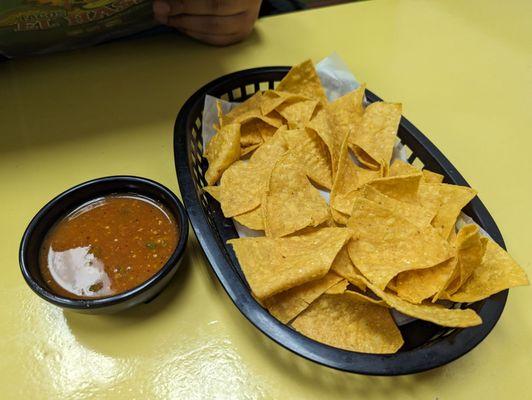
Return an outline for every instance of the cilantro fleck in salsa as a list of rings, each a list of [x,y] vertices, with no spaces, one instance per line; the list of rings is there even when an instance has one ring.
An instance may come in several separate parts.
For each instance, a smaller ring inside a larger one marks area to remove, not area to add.
[[[40,251],[40,270],[45,281],[52,291],[63,296],[73,298],[89,298],[106,297],[127,291],[146,281],[163,267],[175,250],[179,236],[178,227],[172,214],[159,204],[146,198],[134,195],[113,195],[94,200],[80,207],[59,221],[46,236]]]

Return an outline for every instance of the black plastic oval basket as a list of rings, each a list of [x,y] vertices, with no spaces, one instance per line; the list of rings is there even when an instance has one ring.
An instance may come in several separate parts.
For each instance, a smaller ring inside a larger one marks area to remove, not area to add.
[[[416,320],[400,327],[405,343],[398,353],[391,355],[378,355],[358,353],[339,349],[313,341],[276,320],[253,299],[232,248],[225,242],[238,236],[232,221],[224,217],[217,202],[203,192],[202,188],[206,185],[204,175],[208,164],[202,157],[202,112],[206,94],[231,101],[243,101],[257,91],[274,88],[288,71],[289,67],[265,67],[240,71],[220,77],[204,86],[191,96],[179,112],[174,129],[174,147],[175,163],[181,194],[194,231],[216,276],[236,306],[248,320],[267,336],[282,346],[303,357],[323,365],[350,372],[374,375],[398,375],[419,372],[440,366],[452,361],[468,352],[484,339],[494,327],[504,308],[508,291],[500,292],[483,301],[467,305],[478,312],[484,322],[480,326],[464,329],[444,328],[425,321]],[[408,161],[416,165],[444,175],[445,182],[461,185],[468,185],[466,181],[441,152],[418,130],[407,120],[402,117],[398,135],[410,155]],[[494,221],[479,199],[475,198],[464,210],[500,245],[504,247],[504,242]],[[365,95],[370,103],[381,100],[375,95],[367,90]]]

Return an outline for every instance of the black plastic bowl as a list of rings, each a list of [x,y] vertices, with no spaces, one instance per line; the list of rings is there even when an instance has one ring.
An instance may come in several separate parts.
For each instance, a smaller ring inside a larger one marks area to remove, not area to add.
[[[169,282],[177,270],[183,257],[188,237],[188,220],[186,212],[180,201],[169,189],[158,183],[148,179],[131,176],[110,176],[89,181],[78,185],[62,193],[53,199],[40,210],[29,224],[23,236],[20,247],[19,260],[22,273],[27,283],[33,291],[45,300],[53,304],[64,308],[86,313],[110,313],[119,311],[149,300],[156,296]],[[140,285],[128,291],[108,297],[93,299],[73,299],[58,295],[49,289],[42,277],[39,268],[39,250],[46,233],[58,220],[86,202],[103,196],[122,193],[128,193],[137,194],[153,200],[165,206],[167,210],[173,214],[179,229],[179,238],[176,248],[167,262],[157,273]]]
[[[206,183],[204,176],[208,164],[202,156],[202,111],[206,94],[232,101],[242,101],[260,90],[271,89],[288,73],[289,67],[264,67],[241,71],[223,76],[205,85],[190,97],[179,112],[174,129],[174,150],[176,169],[182,197],[198,240],[207,257],[214,272],[235,305],[247,319],[268,337],[296,354],[323,365],[350,372],[373,375],[400,375],[423,371],[446,364],[464,355],[482,341],[495,326],[505,306],[508,289],[493,295],[487,299],[464,306],[473,308],[483,319],[482,325],[464,329],[445,328],[425,321],[417,320],[399,327],[405,343],[398,353],[390,355],[365,354],[338,349],[312,340],[276,320],[253,298],[232,247],[226,241],[238,236],[232,221],[224,217],[218,203],[202,190]],[[407,120],[402,117],[397,135],[407,150],[409,162],[444,175],[446,183],[470,186],[446,157],[417,129]],[[500,245],[504,247],[503,239],[493,219],[477,196],[465,208],[465,212],[477,222]],[[381,100],[374,94],[366,89],[366,97],[370,103]]]

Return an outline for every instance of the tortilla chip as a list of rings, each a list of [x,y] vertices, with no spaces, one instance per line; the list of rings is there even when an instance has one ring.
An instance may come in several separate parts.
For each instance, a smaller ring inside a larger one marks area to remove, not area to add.
[[[267,115],[278,107],[283,103],[288,100],[303,100],[308,98],[298,95],[292,93],[284,92],[276,90],[266,90],[263,94],[260,107],[262,115]]]
[[[389,169],[389,172],[387,176],[413,175],[416,175],[423,172],[411,164],[407,162],[400,159],[394,160]]]
[[[375,202],[381,206],[390,210],[395,214],[415,225],[420,228],[422,228],[429,225],[434,215],[432,212],[418,205],[397,200],[387,196],[379,191],[373,186],[369,185],[364,185],[359,191],[359,196]]]
[[[467,280],[476,268],[481,264],[486,248],[486,242],[482,240],[482,238],[479,232],[478,226],[471,224],[463,227],[457,234],[456,244],[457,248],[457,263],[456,267],[457,275],[455,279],[449,283],[445,290],[449,295],[457,291]]]
[[[354,200],[358,195],[357,189],[367,182],[380,177],[380,172],[376,171],[366,170],[356,165],[349,157],[348,136],[346,135],[343,141],[340,152],[337,173],[335,177],[331,193],[331,207],[342,214],[348,217],[351,213]],[[338,223],[343,221],[342,215],[336,217],[333,213],[335,220],[340,217]]]
[[[292,151],[288,151],[275,165],[271,173],[268,189],[266,193],[264,207],[265,230],[267,236],[282,237],[309,226],[317,226],[330,218],[328,205],[317,189],[312,186],[299,162],[296,154]]]
[[[263,144],[253,153],[248,162],[240,161],[235,162],[225,171],[220,181],[220,195],[219,199],[223,213],[227,217],[231,217],[245,213],[258,207],[261,202],[261,198],[267,187],[269,177],[274,164],[287,150],[286,144],[281,136],[274,136],[272,139]]]
[[[292,67],[285,77],[280,82],[276,89],[278,91],[283,91],[301,95],[321,101],[325,104],[327,100],[323,87],[311,60],[307,60],[302,63]]]
[[[448,309],[436,304],[413,304],[401,299],[395,294],[386,292],[369,282],[366,282],[367,286],[379,297],[385,301],[389,306],[406,315],[434,323],[441,326],[462,328],[479,325],[483,322],[475,311],[471,309]]]
[[[233,217],[237,222],[244,226],[254,230],[264,230],[263,218],[262,214],[262,210],[261,205],[253,210],[247,212],[243,214],[237,215]]]
[[[331,346],[357,352],[380,354],[388,354],[397,352],[403,344],[401,334],[387,308],[369,302],[348,291],[343,294],[337,295],[326,294],[321,296],[296,318],[292,324],[293,328],[308,337]]]
[[[237,106],[231,109],[227,114],[220,117],[220,113],[219,112],[220,127],[230,123],[239,122],[247,116],[251,114],[252,115],[261,115],[260,110],[260,105],[262,96],[262,92],[256,92],[255,94]]]
[[[438,185],[439,195],[439,207],[437,213],[432,222],[432,224],[440,233],[443,238],[448,238],[451,231],[455,225],[458,216],[463,207],[464,207],[476,196],[477,192],[473,189],[469,187],[446,184],[432,184],[434,185]]]
[[[486,242],[486,250],[482,262],[473,272],[467,281],[453,294],[448,298],[452,301],[459,302],[475,302],[488,297],[503,290],[519,286],[529,285],[529,281],[525,272],[515,261],[512,257],[497,244],[490,239],[484,239]]]
[[[320,186],[330,189],[332,185],[332,174],[330,160],[327,148],[315,132],[309,129],[299,129],[297,130],[284,130],[282,133],[289,149],[295,153],[307,175],[310,179]]]
[[[329,288],[325,293],[328,294],[342,294],[346,291],[349,284],[349,282],[345,279],[343,279],[337,283]]]
[[[223,125],[224,119],[223,117],[224,115],[222,103],[221,101],[217,99],[216,101],[216,105],[218,120],[219,123],[218,124],[214,124],[215,129],[218,129],[222,127]]]
[[[397,274],[396,281],[395,291],[399,297],[411,303],[418,304],[436,294],[446,283],[448,278],[452,273],[456,265],[456,257],[453,257],[433,267],[423,269],[407,271]]]
[[[333,208],[330,208],[331,215],[334,222],[339,225],[346,225],[349,217],[349,215],[344,214],[340,212],[339,212]]]
[[[244,158],[257,149],[263,143],[258,143],[260,144],[256,144],[244,147],[241,147],[241,159]]]
[[[332,272],[329,272],[322,278],[314,280],[280,293],[264,300],[263,304],[273,316],[283,323],[287,323],[293,319],[303,311],[315,300],[325,292],[344,279]]]
[[[208,161],[208,168],[205,174],[205,178],[208,184],[211,185],[215,184],[219,179],[224,171],[234,162],[240,158],[240,124],[229,124],[220,129],[210,140],[206,147],[205,153],[205,157]]]
[[[316,109],[315,115],[308,124],[307,127],[315,131],[325,144],[329,152],[331,162],[333,179],[335,178],[338,165],[340,150],[342,142],[338,140],[333,128],[331,127],[327,109],[321,106]]]
[[[423,176],[423,180],[427,183],[442,183],[444,178],[444,176],[440,174],[430,171],[426,169],[423,169],[422,172]]]
[[[426,183],[421,179],[418,189],[417,195],[417,199],[420,205],[435,215],[436,215],[440,207],[440,184],[436,184]]]
[[[263,144],[264,140],[261,134],[261,123],[267,126],[269,125],[258,119],[254,119],[241,126],[240,135],[240,145],[243,147],[258,145]]]
[[[274,163],[289,149],[282,135],[274,135],[271,139],[262,144],[254,153],[250,158],[249,162],[255,166],[269,167],[270,172],[273,167]]]
[[[373,180],[369,184],[380,192],[393,199],[404,202],[415,204],[419,204],[418,195],[418,191],[422,174],[418,172],[417,174],[386,177]]]
[[[203,188],[204,191],[210,194],[213,198],[219,202],[220,202],[220,186],[207,186]]]
[[[364,113],[354,142],[350,143],[357,157],[361,163],[372,169],[379,169],[381,164],[389,164],[391,160],[394,145],[401,116],[401,104],[396,104],[381,102],[376,102],[369,105],[366,109]]]
[[[356,89],[350,92],[332,102],[327,105],[329,116],[334,127],[333,132],[336,136],[338,144],[342,142],[344,138],[348,135],[349,141],[353,141],[357,134],[357,132],[361,123],[364,110],[364,106],[363,102],[366,85],[363,84]]]
[[[243,271],[254,295],[261,300],[291,288],[322,277],[328,272],[337,254],[351,236],[353,232],[347,228],[324,228],[310,234],[285,238],[253,237],[234,239],[228,241],[233,247]]]
[[[352,284],[364,292],[366,288],[364,281],[360,272],[353,264],[348,254],[346,247],[343,247],[337,255],[331,267],[331,271],[334,271],[335,273],[349,281]]]
[[[264,116],[260,114],[260,110],[255,110],[257,111],[252,111],[247,114],[235,118],[234,122],[242,124],[243,126],[251,122],[255,122],[260,121],[275,128],[279,128],[284,123],[281,119],[277,117],[268,116]]]
[[[290,129],[304,128],[310,121],[318,102],[317,100],[307,100],[291,99],[284,102],[276,108],[279,113],[287,122]]]
[[[427,268],[434,266],[446,260],[452,256],[450,246],[431,225],[421,228],[396,215],[392,211],[364,198],[356,198],[352,213],[347,225],[355,231],[352,239],[347,246],[350,258],[361,273],[378,287],[384,289],[390,280],[401,272],[408,270]]]

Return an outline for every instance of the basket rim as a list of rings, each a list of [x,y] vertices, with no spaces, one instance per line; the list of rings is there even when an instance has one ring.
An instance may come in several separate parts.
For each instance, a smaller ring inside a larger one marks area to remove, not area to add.
[[[201,205],[189,167],[189,138],[192,133],[187,131],[187,123],[193,108],[202,107],[206,94],[213,95],[229,82],[247,78],[259,78],[265,74],[286,74],[290,67],[286,66],[272,66],[247,69],[227,74],[215,79],[198,89],[182,106],[177,116],[174,127],[174,160],[181,196],[186,207],[193,230],[211,268],[224,289],[234,304],[250,323],[270,339],[297,355],[322,365],[343,371],[368,375],[389,376],[403,375],[425,371],[447,364],[466,354],[479,344],[492,330],[502,314],[508,295],[508,290],[504,290],[476,303],[480,307],[477,311],[483,321],[481,325],[464,329],[456,329],[452,334],[435,339],[432,343],[394,354],[386,355],[359,353],[336,348],[315,341],[306,337],[277,320],[258,304],[239,275],[229,265],[230,258],[224,244],[220,246],[216,234],[208,222],[208,215]],[[437,147],[406,118],[401,117],[400,125],[434,158],[453,184],[469,186],[469,184]],[[505,248],[502,236],[495,222],[479,198],[475,197],[470,204],[475,215],[471,215],[490,235],[495,242]],[[382,100],[366,88],[366,98],[371,102]],[[233,89],[243,86],[238,84]]]

